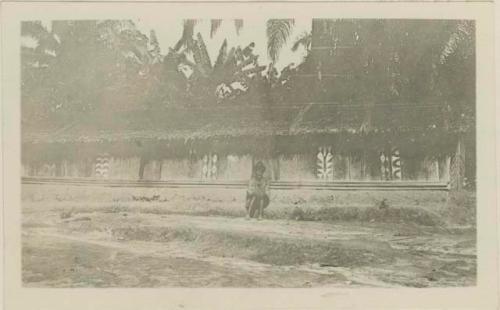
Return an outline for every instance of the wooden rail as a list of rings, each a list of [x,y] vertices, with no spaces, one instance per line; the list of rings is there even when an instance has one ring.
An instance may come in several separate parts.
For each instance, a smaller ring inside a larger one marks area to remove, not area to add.
[[[75,186],[125,187],[168,188],[216,188],[239,189],[244,189],[247,185],[247,181],[191,181],[193,180],[182,181],[178,180],[174,181],[125,180],[111,180],[80,178],[58,178],[36,177],[22,177],[22,184],[58,185]],[[444,182],[392,181],[337,181],[323,182],[319,181],[299,182],[276,181],[271,183],[271,189],[290,190],[298,189],[319,190],[368,190],[372,191],[377,190],[416,190],[449,191],[449,184]]]

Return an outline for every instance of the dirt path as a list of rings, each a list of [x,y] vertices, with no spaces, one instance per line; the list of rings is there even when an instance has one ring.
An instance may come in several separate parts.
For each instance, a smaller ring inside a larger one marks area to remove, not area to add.
[[[383,287],[406,286],[418,287],[472,285],[475,280],[474,232],[444,233],[418,227],[345,224],[267,220],[259,221],[236,218],[130,213],[106,213],[92,212],[61,220],[55,212],[34,212],[24,216],[23,233],[23,281],[27,286],[46,287],[102,286],[107,287],[151,287],[178,286],[201,287],[261,287],[370,286]]]

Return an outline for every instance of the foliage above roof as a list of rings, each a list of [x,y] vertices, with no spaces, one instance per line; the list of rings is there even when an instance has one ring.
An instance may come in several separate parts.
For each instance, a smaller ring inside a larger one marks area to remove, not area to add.
[[[280,75],[273,66],[260,66],[251,42],[245,47],[230,47],[224,42],[216,59],[209,59],[203,36],[194,33],[194,21],[186,21],[184,31],[177,45],[163,57],[154,32],[144,36],[130,21],[57,21],[49,31],[41,23],[27,22],[22,25],[22,36],[34,38],[38,44],[34,47],[24,46],[22,50],[22,109],[24,142],[86,142],[127,141],[140,139],[171,140],[210,139],[249,136],[297,136],[345,133],[363,135],[372,133],[417,132],[424,134],[429,130],[448,132],[472,131],[475,126],[475,86],[474,23],[469,21],[343,20],[313,20],[312,34],[304,35],[301,42],[309,52],[303,64],[287,66]],[[294,20],[272,20],[267,24],[275,29],[269,33],[278,47],[286,41]],[[212,20],[212,32],[218,31],[220,20]],[[268,51],[277,58],[278,50]],[[239,30],[242,21],[234,21]]]

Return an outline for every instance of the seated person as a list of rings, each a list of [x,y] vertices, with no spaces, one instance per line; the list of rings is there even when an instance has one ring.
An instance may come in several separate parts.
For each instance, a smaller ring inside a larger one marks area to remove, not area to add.
[[[263,163],[259,161],[254,167],[252,176],[249,183],[246,196],[246,202],[247,218],[254,217],[254,215],[257,215],[258,219],[262,219],[263,215],[263,210],[269,205],[270,201],[268,193],[269,191],[269,184],[268,180],[264,177],[265,167]]]

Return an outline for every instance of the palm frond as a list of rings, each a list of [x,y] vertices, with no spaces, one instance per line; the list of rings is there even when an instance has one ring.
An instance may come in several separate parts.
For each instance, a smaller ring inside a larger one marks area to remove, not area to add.
[[[236,19],[234,20],[234,24],[236,31],[236,33],[239,35],[242,28],[243,28],[244,24],[244,23],[243,19]]]
[[[244,58],[241,47],[239,46],[238,46],[235,51],[235,59],[237,63],[239,63],[244,60]]]
[[[444,46],[439,56],[439,63],[444,64],[449,56],[455,53],[458,49],[460,45],[465,44],[472,42],[474,35],[474,23],[471,21],[464,20],[458,22],[455,28],[452,32]],[[473,49],[473,44],[468,44],[465,49]],[[469,55],[473,53],[472,51],[468,51]]]
[[[235,56],[236,52],[236,48],[232,47],[228,53],[226,60],[223,67],[223,75],[231,75],[234,71],[236,67],[236,61]]]
[[[49,32],[42,24],[40,21],[25,21],[21,23],[21,36],[31,37],[31,38],[35,39],[39,39],[47,35]]]
[[[204,69],[202,58],[200,50],[200,48],[196,42],[194,42],[192,47],[190,47],[190,52],[191,50],[194,61],[194,68],[203,73],[203,75],[206,75],[207,73]]]
[[[304,32],[298,37],[296,39],[291,49],[293,52],[297,51],[300,46],[302,46],[307,50],[309,50],[310,47],[312,42],[312,33],[308,32]]]
[[[28,37],[36,41],[38,50],[43,53],[46,51],[56,51],[59,46],[59,43],[53,33],[52,33],[39,21],[27,21],[21,23],[21,36]]]
[[[21,57],[23,66],[31,67],[32,66],[40,66],[47,65],[54,61],[56,58],[56,56],[52,54],[48,53],[41,53],[38,49],[29,47],[21,46]]]
[[[235,64],[235,58],[236,48],[234,47],[232,47],[229,52],[225,63],[226,65],[229,64]]]
[[[270,59],[274,62],[278,61],[280,49],[286,44],[292,32],[293,27],[295,23],[294,19],[269,19],[266,25],[266,29],[268,44],[267,49]]]
[[[161,51],[158,40],[156,34],[156,33],[153,29],[152,31],[151,29],[150,34],[148,41],[152,51],[159,53],[161,52]]]
[[[194,33],[194,29],[199,20],[194,19],[187,19],[183,21],[183,32],[181,38],[174,47],[173,49],[178,52],[182,47],[188,47],[188,46],[193,39]]]
[[[198,44],[201,61],[201,63],[205,70],[210,71],[212,68],[212,66],[209,54],[207,50],[207,48],[202,36],[199,32],[197,35],[197,44]]]
[[[264,66],[257,66],[243,70],[239,73],[240,75],[247,76],[253,74],[259,73],[267,69],[267,66],[263,65]]]
[[[222,19],[212,19],[211,22],[210,36],[211,38],[215,35],[217,31],[220,27],[222,23]]]
[[[222,67],[225,62],[227,58],[227,48],[228,42],[227,44],[227,39],[225,39],[222,44],[219,50],[218,56],[214,64],[214,70],[217,70]]]
[[[247,66],[253,63],[257,63],[256,62],[258,58],[258,55],[252,55],[246,59],[242,61],[237,65],[237,69],[235,70],[239,71],[243,69]]]

